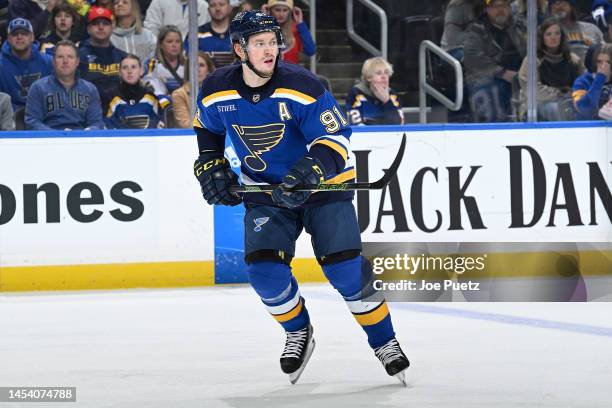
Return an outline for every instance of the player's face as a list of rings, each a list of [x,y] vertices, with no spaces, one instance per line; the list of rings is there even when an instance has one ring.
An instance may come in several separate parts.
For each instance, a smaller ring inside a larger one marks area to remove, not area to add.
[[[63,33],[69,32],[72,28],[74,22],[73,17],[70,13],[64,11],[60,11],[54,18],[55,27],[58,32]]]
[[[283,24],[288,20],[291,12],[291,9],[287,7],[282,5],[278,5],[270,9],[271,14],[277,19],[278,23],[282,25]]]
[[[70,46],[60,46],[56,48],[53,60],[54,68],[56,73],[58,77],[69,77],[74,76],[77,69],[79,63],[79,59],[75,49]]]
[[[229,17],[230,13],[231,13],[232,9],[231,5],[229,4],[229,0],[209,0],[209,11],[212,21],[221,21]]]
[[[13,33],[8,35],[8,41],[12,49],[18,52],[23,52],[30,48],[33,42],[34,38],[34,34],[24,30],[19,29]]]
[[[276,34],[272,32],[266,32],[258,34],[249,37],[247,47],[249,60],[256,70],[265,75],[271,75],[274,70],[276,59],[279,53],[279,46],[277,40]]]
[[[131,0],[115,0],[113,3],[113,11],[114,15],[118,18],[129,16],[131,15],[132,11],[132,7]]]
[[[205,60],[203,58],[199,57],[198,58],[198,83],[202,82],[209,72],[208,67]]]
[[[181,51],[181,36],[177,33],[173,32],[169,32],[164,38],[161,45],[161,48],[165,56],[177,57]]]
[[[390,71],[386,67],[382,66],[377,66],[374,71],[370,78],[370,83],[389,88],[388,87],[389,85]]]
[[[90,36],[91,37],[100,42],[104,42],[110,39],[112,32],[112,25],[111,21],[104,18],[98,18],[89,23],[87,29]]]
[[[544,44],[546,48],[553,51],[557,50],[560,45],[561,41],[561,28],[557,25],[551,25],[543,34],[543,38]]]
[[[133,85],[137,84],[140,80],[142,76],[143,72],[141,65],[138,60],[130,58],[126,58],[121,62],[120,69],[120,76],[123,82],[128,84]]]

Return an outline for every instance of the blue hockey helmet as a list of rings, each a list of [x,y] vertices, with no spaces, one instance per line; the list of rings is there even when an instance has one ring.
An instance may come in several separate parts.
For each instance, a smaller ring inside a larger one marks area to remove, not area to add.
[[[243,48],[246,48],[249,36],[264,32],[274,32],[277,38],[277,42],[280,48],[284,48],[284,43],[282,31],[277,21],[274,17],[259,10],[250,10],[238,13],[231,22],[229,30],[232,43],[239,42]]]

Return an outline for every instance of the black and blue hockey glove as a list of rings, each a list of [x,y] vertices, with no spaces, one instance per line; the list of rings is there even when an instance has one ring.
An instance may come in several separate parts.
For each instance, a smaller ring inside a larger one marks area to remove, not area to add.
[[[227,159],[221,156],[214,156],[210,157],[204,156],[199,156],[194,163],[194,173],[200,184],[203,195],[208,204],[212,205],[217,204],[231,206],[239,205],[242,201],[242,198],[234,193],[229,193],[228,186],[238,184],[238,180],[237,175],[233,172]]]
[[[308,200],[312,192],[308,191],[302,191],[290,192],[289,189],[299,184],[320,184],[325,180],[324,167],[318,159],[309,157],[304,157],[296,162],[283,179],[283,183],[272,192],[272,199],[277,205],[288,208],[294,208],[298,207]]]

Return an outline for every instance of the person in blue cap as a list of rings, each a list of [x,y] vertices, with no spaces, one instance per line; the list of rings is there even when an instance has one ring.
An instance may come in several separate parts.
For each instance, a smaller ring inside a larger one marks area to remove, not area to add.
[[[34,42],[34,31],[30,22],[23,18],[17,18],[10,21],[8,28],[8,37],[6,42],[2,45],[0,61],[0,91],[10,94],[13,110],[24,109],[29,89],[34,82],[52,73],[52,59],[49,55],[41,54],[37,43]]]

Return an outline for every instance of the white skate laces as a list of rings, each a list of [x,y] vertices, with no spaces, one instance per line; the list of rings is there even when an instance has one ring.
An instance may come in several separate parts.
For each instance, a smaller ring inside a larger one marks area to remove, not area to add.
[[[283,352],[280,358],[300,358],[308,336],[308,327],[301,330],[292,332],[286,332],[287,336],[285,347]]]
[[[384,345],[376,349],[375,352],[376,357],[380,360],[385,367],[391,362],[404,355],[403,354],[400,348],[399,344],[395,338],[388,342]]]
[[[411,365],[395,338],[393,338],[384,345],[374,350],[376,356],[382,363],[388,375],[394,376],[405,386],[407,386],[405,372],[405,370]]]

